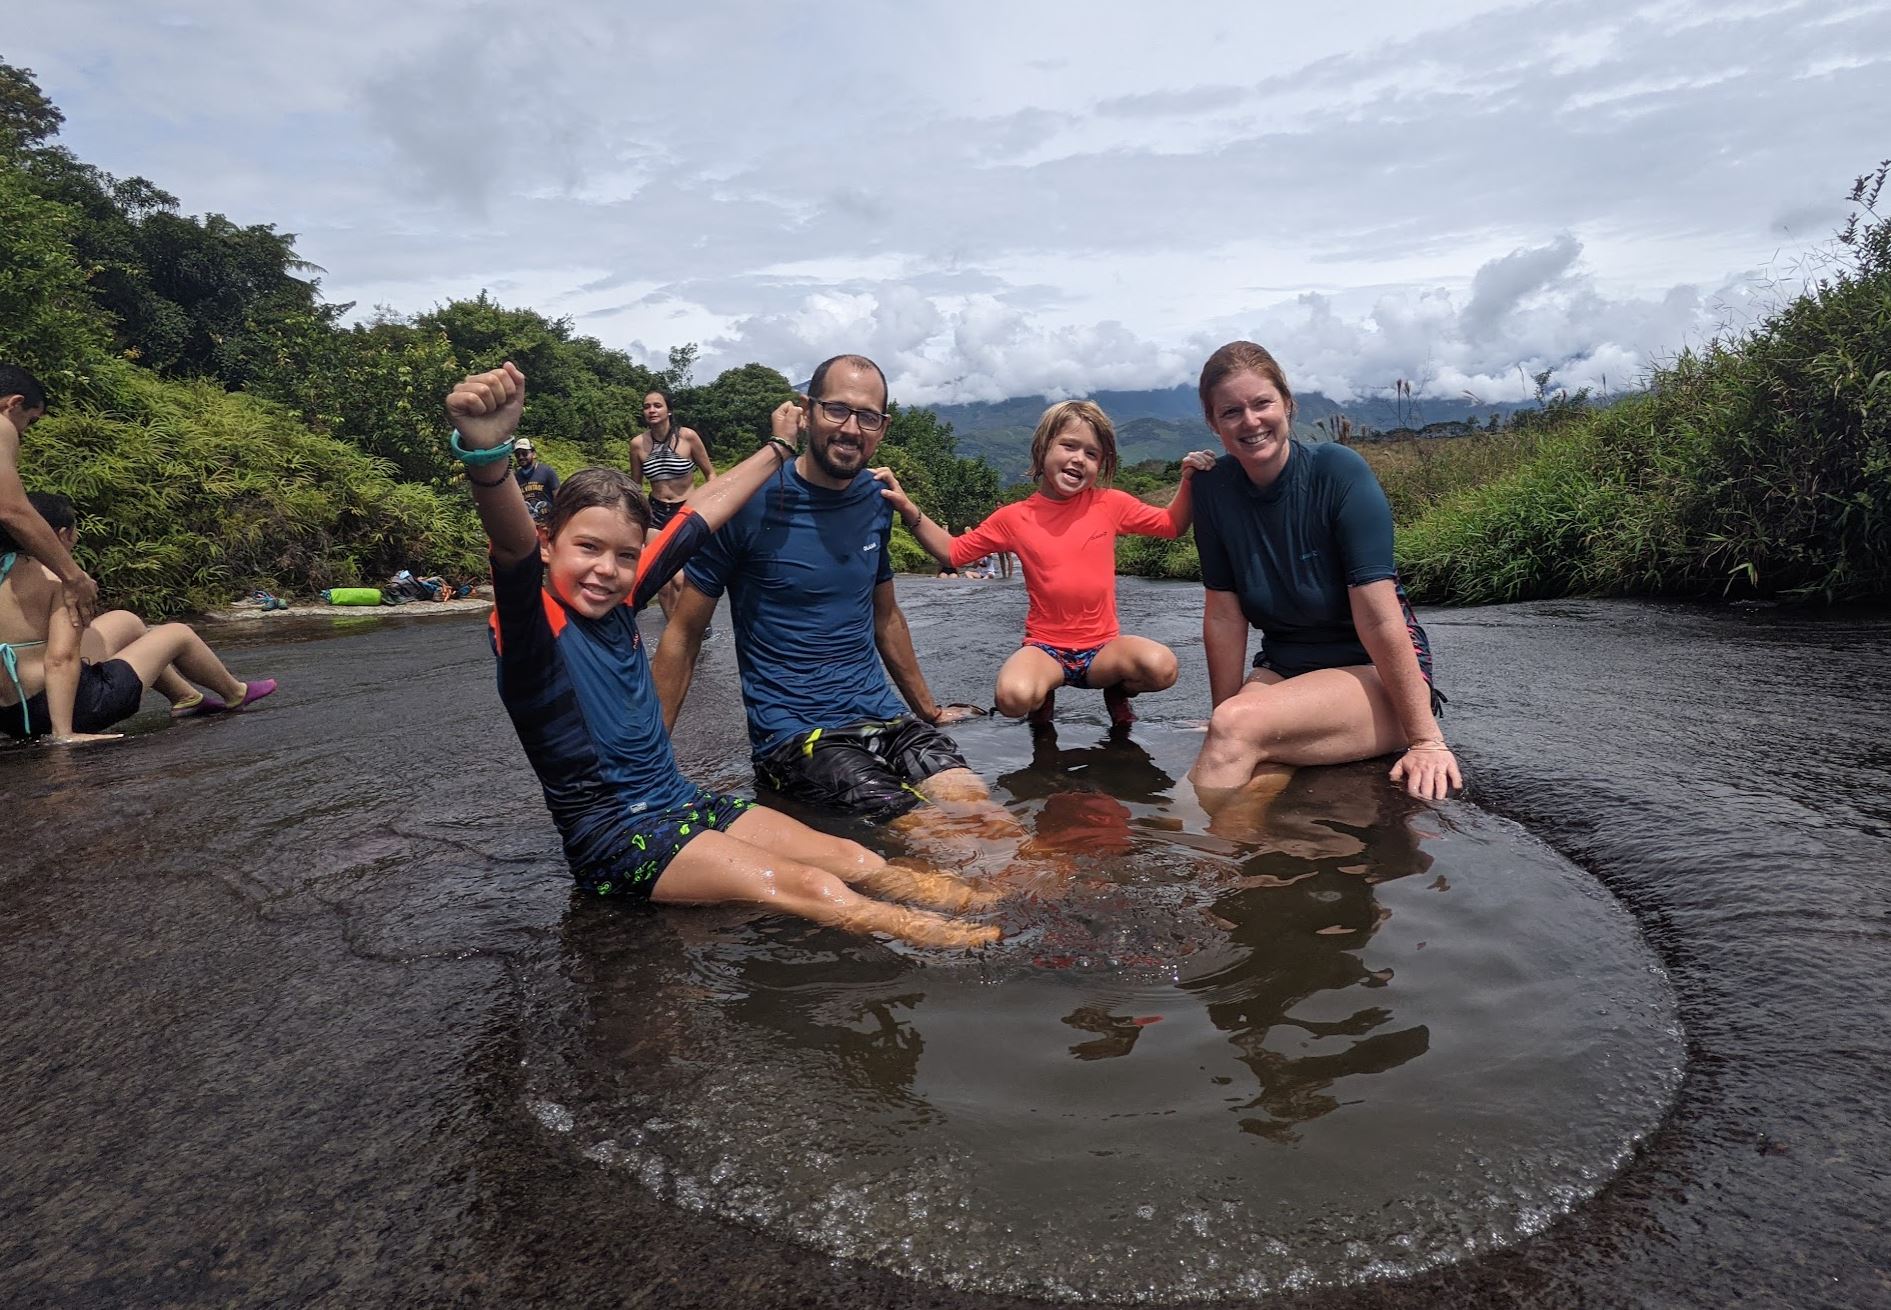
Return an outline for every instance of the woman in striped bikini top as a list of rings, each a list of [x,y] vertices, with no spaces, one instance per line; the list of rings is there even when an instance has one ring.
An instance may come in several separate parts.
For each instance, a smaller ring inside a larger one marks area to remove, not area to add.
[[[630,440],[630,459],[632,476],[648,481],[653,509],[677,505],[689,494],[696,470],[701,467],[706,477],[716,476],[704,442],[696,432],[677,423],[671,411],[668,397],[660,391],[652,391],[644,398],[643,413],[647,430]]]

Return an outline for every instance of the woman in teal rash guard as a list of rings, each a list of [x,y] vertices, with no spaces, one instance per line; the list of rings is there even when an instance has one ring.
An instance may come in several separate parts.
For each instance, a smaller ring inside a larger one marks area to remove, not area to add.
[[[1215,351],[1202,370],[1198,389],[1207,422],[1228,454],[1195,480],[1195,530],[1206,592],[1203,633],[1213,706],[1208,735],[1190,776],[1209,802],[1245,787],[1270,767],[1334,764],[1399,753],[1389,775],[1416,797],[1440,799],[1462,784],[1459,766],[1438,729],[1428,641],[1397,582],[1390,508],[1376,479],[1360,454],[1338,443],[1310,445],[1291,438],[1292,394],[1277,361],[1260,346],[1240,340]],[[1251,670],[1245,666],[1250,625],[1264,634]]]

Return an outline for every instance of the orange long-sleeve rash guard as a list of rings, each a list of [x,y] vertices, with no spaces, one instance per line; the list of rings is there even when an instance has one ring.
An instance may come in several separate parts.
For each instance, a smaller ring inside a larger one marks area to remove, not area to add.
[[[1072,650],[1098,647],[1119,636],[1115,580],[1115,540],[1121,533],[1169,539],[1178,535],[1165,510],[1149,505],[1118,489],[1092,487],[1068,499],[1056,500],[1037,492],[1023,501],[1000,507],[981,524],[953,540],[950,559],[956,569],[997,550],[1014,551],[1021,560],[1029,602],[1024,640]]]

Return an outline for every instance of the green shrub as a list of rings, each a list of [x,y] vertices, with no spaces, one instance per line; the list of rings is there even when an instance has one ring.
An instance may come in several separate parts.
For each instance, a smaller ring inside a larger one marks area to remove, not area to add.
[[[1860,217],[1842,236],[1849,260],[1751,332],[1683,355],[1653,376],[1648,393],[1540,434],[1538,450],[1518,470],[1482,487],[1446,496],[1400,533],[1401,569],[1415,597],[1463,603],[1563,594],[1754,594],[1829,601],[1891,595],[1891,227],[1872,210],[1888,169],[1881,167],[1854,191]]]
[[[82,516],[78,556],[100,581],[109,603],[152,616],[212,607],[253,586],[291,593],[339,585],[376,583],[402,567],[469,580],[484,572],[484,539],[465,493],[396,482],[392,466],[341,441],[311,434],[281,409],[203,382],[168,382],[127,364],[107,363],[85,389],[28,432],[21,457],[28,486],[71,496]]]

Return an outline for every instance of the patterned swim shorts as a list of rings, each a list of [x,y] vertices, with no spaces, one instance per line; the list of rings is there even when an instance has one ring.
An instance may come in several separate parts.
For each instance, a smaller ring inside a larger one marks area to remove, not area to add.
[[[1062,648],[1039,642],[1024,643],[1045,652],[1058,662],[1062,668],[1065,686],[1088,687],[1087,674],[1094,660],[1101,650],[1102,646],[1086,649]]]
[[[665,810],[640,815],[628,831],[619,857],[607,864],[574,875],[580,888],[593,894],[648,899],[663,871],[688,842],[705,831],[723,831],[754,803],[748,799],[701,790],[693,801]]]

